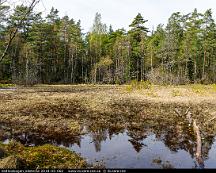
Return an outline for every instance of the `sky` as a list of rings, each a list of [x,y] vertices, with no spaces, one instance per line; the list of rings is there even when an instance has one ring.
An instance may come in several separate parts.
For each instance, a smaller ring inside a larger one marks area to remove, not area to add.
[[[141,13],[144,18],[149,21],[145,25],[151,30],[161,23],[166,24],[168,19],[173,12],[181,12],[182,14],[186,14],[192,12],[196,7],[199,12],[205,12],[206,10],[211,8],[213,12],[214,19],[216,19],[216,0],[41,0],[40,5],[39,3],[36,9],[45,13],[45,14],[49,13],[52,6],[59,10],[59,14],[62,18],[62,16],[67,15],[77,21],[80,19],[83,32],[88,32],[92,26],[93,22],[96,12],[99,12],[102,16],[102,22],[107,24],[107,26],[112,25],[114,29],[124,28],[127,30],[132,21],[137,14]]]

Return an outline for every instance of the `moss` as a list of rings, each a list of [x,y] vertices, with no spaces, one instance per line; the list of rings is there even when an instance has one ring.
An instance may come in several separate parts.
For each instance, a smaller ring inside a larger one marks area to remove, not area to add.
[[[13,141],[8,144],[9,145],[4,145],[4,148],[7,153],[7,155],[12,156],[13,156],[19,159],[21,161],[18,163],[23,163],[22,167],[27,169],[46,168],[83,168],[87,167],[87,164],[85,160],[75,153],[66,149],[47,144],[47,145],[32,147],[26,147],[19,143],[14,141]],[[7,160],[7,164],[11,163],[9,164],[15,165],[11,162],[15,163],[16,159],[8,159],[4,158],[6,159],[1,160],[3,166]]]

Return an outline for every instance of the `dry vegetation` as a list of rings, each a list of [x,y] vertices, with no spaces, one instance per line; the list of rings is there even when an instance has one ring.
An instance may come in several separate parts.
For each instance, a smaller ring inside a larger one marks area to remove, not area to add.
[[[98,118],[104,115],[111,117],[114,115],[125,115],[125,117],[132,115],[142,115],[141,118],[147,115],[150,116],[154,116],[165,111],[170,112],[174,112],[174,108],[187,109],[187,107],[192,107],[196,112],[195,116],[200,115],[204,110],[206,112],[203,118],[214,116],[216,101],[216,89],[215,85],[198,85],[176,86],[151,86],[146,88],[133,88],[128,90],[129,85],[122,86],[102,85],[39,85],[34,87],[26,88],[19,87],[15,90],[8,90],[0,91],[0,109],[1,123],[8,124],[25,128],[29,130],[31,129],[38,132],[53,136],[59,136],[63,132],[67,134],[66,136],[83,134],[83,126],[89,119]],[[162,110],[164,106],[166,110]]]
[[[40,85],[28,88],[19,87],[15,90],[0,90],[0,122],[2,127],[0,130],[0,137],[2,140],[9,137],[13,132],[13,136],[17,136],[28,133],[28,137],[32,139],[41,139],[45,143],[53,143],[53,141],[76,143],[76,139],[82,134],[89,132],[93,133],[103,131],[103,129],[108,129],[110,134],[119,133],[127,129],[132,139],[135,146],[147,129],[162,137],[162,133],[170,133],[167,144],[173,151],[180,147],[186,148],[193,155],[193,148],[196,142],[194,134],[190,134],[190,127],[184,124],[183,120],[177,118],[174,110],[176,108],[181,112],[185,112],[190,106],[193,119],[197,120],[199,126],[202,131],[202,137],[205,138],[207,143],[211,143],[212,137],[216,135],[216,128],[214,116],[216,116],[216,89],[215,85],[198,85],[176,86],[157,86],[149,84],[140,84],[145,86],[136,87],[129,85]],[[193,142],[192,144],[185,141],[191,138]],[[203,155],[207,157],[207,152]],[[209,122],[210,118],[214,121]],[[22,141],[20,136],[18,140]],[[208,152],[208,147],[205,151]]]

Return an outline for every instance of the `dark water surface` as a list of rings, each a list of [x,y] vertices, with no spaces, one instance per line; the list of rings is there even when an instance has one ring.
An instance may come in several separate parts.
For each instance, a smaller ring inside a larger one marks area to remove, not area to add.
[[[182,149],[177,152],[173,152],[168,149],[161,141],[157,140],[154,134],[149,134],[146,138],[141,141],[142,145],[139,149],[135,148],[131,142],[130,143],[130,138],[127,134],[127,132],[116,135],[114,135],[111,139],[107,139],[99,144],[92,142],[92,138],[91,135],[84,135],[81,141],[80,146],[76,145],[71,145],[69,148],[74,151],[81,153],[81,155],[89,160],[89,162],[93,163],[96,161],[103,161],[106,167],[111,168],[152,168],[164,166],[170,166],[174,165],[176,167],[185,167],[190,168],[194,166],[194,162],[190,155]],[[156,159],[158,163],[154,163]]]
[[[83,157],[87,159],[89,164],[105,166],[107,168],[204,168],[216,168],[216,134],[214,129],[210,125],[201,127],[202,147],[202,158],[204,162],[204,165],[197,162],[195,155],[197,145],[195,136],[192,127],[184,123],[182,119],[178,119],[170,114],[166,116],[151,116],[154,118],[147,119],[141,118],[137,115],[131,116],[101,116],[98,118],[86,118],[84,124],[81,123],[81,130],[83,135],[70,136],[65,132],[60,133],[60,135],[43,133],[32,130],[29,128],[19,124],[13,125],[0,124],[0,139],[6,143],[12,138],[27,146],[31,146],[47,144],[47,143],[63,147],[80,154]]]
[[[139,141],[139,144],[134,144],[132,140],[127,131],[124,132],[117,135],[113,135],[110,139],[109,137],[105,138],[100,142],[94,140],[94,136],[91,134],[83,135],[79,144],[72,144],[67,147],[71,150],[81,154],[85,159],[90,163],[100,162],[108,168],[198,168],[198,165],[196,163],[196,159],[191,156],[191,154],[183,149],[179,149],[176,151],[171,151],[169,147],[166,146],[162,140],[156,138],[156,135],[153,133],[149,133],[144,139]],[[205,161],[205,168],[216,168],[216,142],[215,140],[209,152],[208,158]]]

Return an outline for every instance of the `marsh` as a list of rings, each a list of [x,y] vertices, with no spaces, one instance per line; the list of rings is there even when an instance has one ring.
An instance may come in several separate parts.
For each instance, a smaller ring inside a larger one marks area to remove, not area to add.
[[[196,120],[201,132],[202,142],[202,156],[205,168],[213,168],[215,164],[216,144],[215,140],[216,132],[216,127],[214,118],[216,110],[216,91],[214,85],[163,86],[152,86],[146,89],[128,89],[130,86],[122,85],[37,85],[33,87],[16,87],[16,90],[5,90],[0,92],[0,114],[1,118],[0,135],[1,141],[6,144],[12,139],[20,142],[25,146],[39,146],[47,144],[62,147],[79,154],[91,165],[102,166],[108,168],[198,168],[201,166],[197,160],[195,154],[197,144],[195,135],[192,127],[186,123],[184,118],[177,116],[174,110],[177,109],[183,114],[189,107],[193,118]]]

